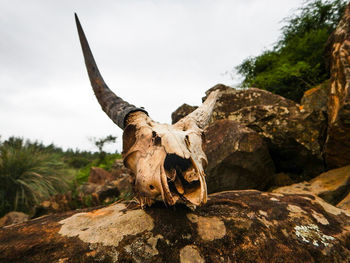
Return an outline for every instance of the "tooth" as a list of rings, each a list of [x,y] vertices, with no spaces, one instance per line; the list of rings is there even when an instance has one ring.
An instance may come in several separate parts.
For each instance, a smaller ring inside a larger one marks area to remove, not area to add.
[[[175,180],[175,186],[179,194],[182,194],[180,195],[184,194],[184,188],[182,184],[181,179],[178,177],[176,177]]]

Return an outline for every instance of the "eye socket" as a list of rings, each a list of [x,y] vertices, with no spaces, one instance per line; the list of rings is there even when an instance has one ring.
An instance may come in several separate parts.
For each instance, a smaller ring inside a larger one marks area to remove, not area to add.
[[[159,146],[161,146],[161,138],[160,137],[156,137],[154,140],[154,145]]]
[[[137,162],[139,158],[139,153],[140,152],[136,151],[129,154],[125,157],[124,158],[124,165],[128,168],[134,172],[136,171],[137,166]]]
[[[159,137],[155,131],[152,131],[152,140],[154,145],[157,146],[161,146],[161,137]]]
[[[152,185],[149,185],[149,187],[152,191],[153,190],[156,188]]]
[[[135,144],[136,140],[136,135],[135,137],[136,131],[136,126],[131,124],[130,124],[124,129],[123,136],[123,152],[126,153],[130,150],[131,147]]]

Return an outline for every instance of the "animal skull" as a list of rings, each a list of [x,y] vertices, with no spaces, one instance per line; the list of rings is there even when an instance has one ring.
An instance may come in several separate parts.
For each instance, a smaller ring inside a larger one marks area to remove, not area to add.
[[[125,166],[131,169],[135,175],[135,187],[136,195],[141,205],[151,205],[156,199],[161,198],[166,204],[174,205],[179,199],[192,206],[197,206],[207,202],[207,189],[205,179],[204,169],[207,164],[207,159],[202,149],[203,135],[202,129],[207,125],[218,96],[218,91],[212,92],[204,103],[196,110],[173,125],[159,123],[152,120],[144,109],[137,108],[118,97],[107,87],[100,74],[77,16],[75,15],[78,31],[88,73],[95,94],[102,108],[113,121],[124,130],[123,137],[123,157]]]

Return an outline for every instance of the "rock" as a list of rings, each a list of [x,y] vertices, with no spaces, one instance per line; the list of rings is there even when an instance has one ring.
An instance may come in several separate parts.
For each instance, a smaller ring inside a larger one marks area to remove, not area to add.
[[[118,189],[121,198],[124,198],[129,199],[134,196],[134,190],[133,190],[135,178],[134,175],[131,170],[125,167],[122,159],[117,159],[114,164],[111,171],[113,176],[117,178],[117,179],[112,182],[114,186]]]
[[[171,116],[172,120],[172,124],[174,124],[181,119],[186,116],[190,113],[194,111],[194,110],[198,108],[198,106],[191,106],[187,104],[183,104],[173,112]]]
[[[260,136],[254,131],[236,122],[228,120],[218,120],[205,129],[205,139],[206,141],[204,149],[208,159],[208,166],[206,169],[206,179],[209,193],[227,190],[256,188],[254,189],[264,189],[268,184],[274,173],[274,165],[270,157],[267,146]]]
[[[229,90],[235,90],[235,89],[229,86],[227,86],[223,84],[218,84],[214,86],[205,92],[205,96],[203,97],[202,98],[202,102],[204,102],[212,91],[219,90],[221,91],[221,93],[226,91]]]
[[[328,171],[314,178],[308,182],[304,182],[276,189],[272,192],[285,193],[289,193],[312,194],[318,196],[327,202],[338,207],[347,208],[349,200],[347,199],[350,194],[350,165],[348,166]]]
[[[78,194],[81,200],[83,200],[88,196],[92,196],[94,200],[92,200],[95,205],[98,205],[102,203],[108,198],[114,198],[118,197],[120,193],[116,185],[116,181],[110,181],[102,185],[91,183],[88,182],[82,185],[78,188]]]
[[[72,198],[71,192],[69,192],[65,194],[58,194],[54,195],[48,200],[43,201],[40,205],[40,206],[36,207],[36,216],[49,213],[53,213],[67,211],[71,210],[76,208],[71,206]]]
[[[330,69],[331,73],[330,86],[330,92],[328,104],[328,127],[327,138],[325,148],[325,157],[326,163],[329,168],[341,167],[350,164],[350,89],[349,85],[350,81],[350,63],[349,59],[350,53],[350,45],[349,41],[350,35],[350,5],[349,3],[341,20],[335,31],[328,40],[328,48],[330,56]]]
[[[347,196],[341,201],[337,204],[337,207],[342,209],[345,210],[347,210],[350,214],[350,191]]]
[[[301,100],[301,105],[305,110],[310,112],[315,111],[327,113],[327,109],[329,90],[329,82],[328,80],[323,83],[317,86],[306,91],[305,92]]]
[[[211,124],[218,120],[226,119],[238,122],[257,132],[266,142],[275,165],[277,173],[289,173],[294,181],[299,181],[312,178],[316,176],[325,170],[323,155],[323,148],[326,137],[327,119],[324,111],[317,110],[317,106],[310,106],[300,105],[292,101],[267,91],[255,88],[251,88],[242,90],[237,90],[228,86],[218,84],[206,92],[205,100],[209,93],[218,89],[222,92],[214,108],[210,123]],[[304,97],[304,102],[312,101],[316,105],[317,98],[323,95],[325,89],[318,89],[307,93]]]
[[[226,119],[236,121],[254,130],[266,141],[277,171],[294,175],[292,179],[298,181],[312,178],[324,171],[323,151],[326,129],[326,116],[318,111],[306,111],[298,104],[292,101],[270,92],[254,88],[238,90],[225,86],[219,86],[208,90],[207,94],[214,89],[221,88],[221,96],[217,102],[211,119],[211,123],[217,120]]]
[[[0,227],[8,226],[9,225],[22,223],[28,220],[30,216],[22,212],[13,211],[8,213],[7,214],[0,218]]]
[[[338,208],[320,203],[312,195],[299,195],[264,193],[253,190],[225,192],[211,195],[207,204],[192,211],[180,204],[174,209],[166,208],[161,202],[143,211],[129,203],[120,203],[97,209],[90,209],[46,216],[22,224],[0,229],[0,262],[169,262],[349,262],[350,214]]]
[[[89,179],[88,177],[88,182],[91,183],[102,185],[109,181],[111,181],[115,179],[110,172],[98,167],[91,167],[90,172]]]
[[[96,192],[96,189],[98,185],[94,183],[87,182],[82,184],[77,188],[77,192],[80,194],[78,195],[91,195],[91,194]]]
[[[112,177],[116,179],[126,177],[124,176],[128,176],[132,177],[132,171],[126,167],[125,167],[122,159],[116,159],[112,167],[111,171]]]
[[[94,193],[92,194],[95,196],[99,203],[103,203],[107,198],[111,200],[114,198],[118,197],[120,194],[119,190],[118,189],[115,185],[114,181],[112,181],[107,184],[103,185],[98,185]]]
[[[112,182],[118,190],[121,196],[132,196],[134,191],[133,190],[134,182],[134,178],[130,176],[126,176],[121,178],[120,178]]]
[[[123,196],[120,196],[119,185],[125,186],[127,183],[121,184],[119,180],[109,181],[103,185],[91,183],[87,182],[79,186],[73,194],[70,191],[64,194],[58,194],[54,195],[48,200],[43,201],[40,205],[35,208],[35,213],[34,217],[37,217],[48,214],[68,211],[73,210],[79,208],[87,207],[96,206],[112,202],[118,197],[122,198],[132,196],[132,191],[127,194],[128,188],[124,189]]]
[[[273,188],[280,187],[290,185],[294,183],[293,181],[288,174],[282,173],[278,173],[274,175],[271,183],[271,187],[275,187]]]
[[[277,105],[258,105],[245,107],[229,114],[228,118],[236,121],[256,131],[266,141],[277,172],[281,172],[298,175],[305,180],[313,177],[324,171],[324,166],[322,153],[326,127],[325,117],[317,112],[309,112],[302,110],[295,105],[288,107]]]
[[[221,119],[231,119],[231,114],[246,107],[251,106],[263,105],[266,106],[274,105],[278,105],[282,107],[295,107],[298,105],[296,103],[288,99],[284,98],[280,96],[267,91],[255,88],[252,88],[240,90],[221,85],[217,85],[207,91],[206,95],[210,94],[210,92],[217,89],[221,89],[221,95],[216,104],[214,108],[212,117],[211,122]],[[202,98],[206,100],[206,97]]]

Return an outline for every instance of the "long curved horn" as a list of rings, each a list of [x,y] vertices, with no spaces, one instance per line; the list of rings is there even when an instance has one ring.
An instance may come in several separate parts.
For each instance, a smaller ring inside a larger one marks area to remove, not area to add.
[[[181,125],[187,121],[187,120],[192,119],[196,122],[197,126],[202,129],[209,123],[215,104],[220,95],[220,91],[219,90],[215,90],[210,93],[207,99],[203,102],[201,106],[197,108],[197,109],[185,117],[181,119],[175,124],[173,125]]]
[[[110,118],[115,123],[121,128],[124,129],[126,119],[128,114],[132,112],[138,111],[142,111],[148,114],[144,109],[138,108],[130,104],[114,94],[108,87],[104,81],[99,71],[91,51],[87,40],[77,15],[75,12],[75,19],[85,62],[88,73],[92,87],[94,91],[96,97],[103,110]]]

